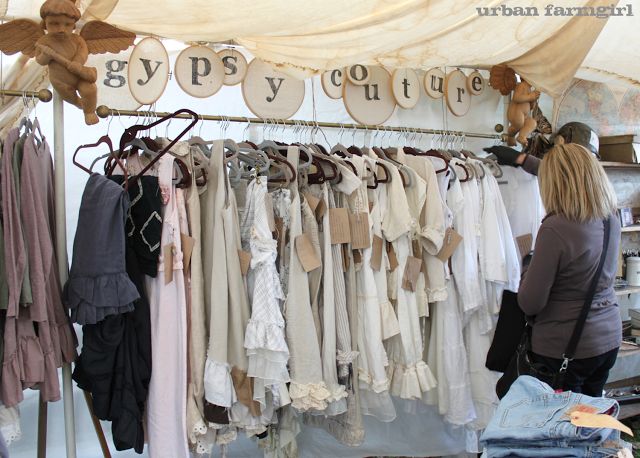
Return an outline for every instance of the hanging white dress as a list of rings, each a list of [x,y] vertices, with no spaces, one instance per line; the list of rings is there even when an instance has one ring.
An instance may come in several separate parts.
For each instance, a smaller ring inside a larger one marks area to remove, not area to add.
[[[267,390],[274,396],[274,405],[287,405],[288,393],[285,399],[280,398],[285,383],[290,382],[287,367],[289,351],[285,337],[285,325],[280,303],[285,300],[276,266],[277,243],[273,238],[269,225],[266,206],[267,186],[266,179],[258,178],[250,183],[247,190],[247,201],[241,224],[243,248],[249,248],[251,255],[251,262],[248,280],[249,298],[251,305],[251,317],[247,326],[244,343],[248,357],[248,375],[254,378],[254,399],[264,407],[268,405]]]
[[[189,458],[189,453],[186,427],[187,365],[186,293],[184,283],[179,218],[179,206],[185,207],[182,190],[174,187],[172,183],[174,157],[168,154],[160,158],[158,168],[158,177],[163,202],[162,251],[159,258],[158,276],[154,278],[146,276],[145,281],[149,296],[153,371],[151,377],[147,405],[147,426],[146,430],[150,456],[154,458]],[[165,272],[167,268],[173,269],[170,273]]]
[[[391,382],[391,394],[406,399],[421,399],[423,393],[435,386],[436,382],[426,363],[422,360],[423,346],[415,293],[402,288],[402,279],[408,258],[412,253],[412,247],[410,237],[413,226],[413,221],[400,174],[396,167],[391,164],[387,163],[392,179],[387,185],[388,189],[387,207],[382,225],[383,233],[387,241],[392,243],[399,265],[390,275],[394,277],[394,281],[389,282],[394,286],[397,300],[397,315],[400,328],[400,334],[390,339],[386,350],[390,360],[388,371]]]
[[[371,265],[373,251],[372,246],[374,235],[381,237],[381,215],[377,197],[377,189],[384,188],[385,184],[379,182],[378,187],[372,191],[369,200],[371,211],[360,198],[358,203],[353,201],[351,211],[367,212],[370,237],[370,247],[362,250],[362,265],[356,273],[358,298],[357,297],[358,313],[358,371],[361,409],[363,414],[376,417],[379,421],[390,422],[396,418],[396,412],[389,391],[390,383],[386,369],[389,363],[384,345],[383,320],[391,317],[396,318],[388,299],[387,294],[386,267],[383,262],[379,271],[375,271]],[[360,164],[357,158],[353,158],[358,171],[364,173],[364,163]],[[375,170],[376,160],[365,158],[371,169]],[[391,310],[390,316],[383,316],[383,310]],[[398,325],[395,318],[396,331],[393,335],[400,333]]]

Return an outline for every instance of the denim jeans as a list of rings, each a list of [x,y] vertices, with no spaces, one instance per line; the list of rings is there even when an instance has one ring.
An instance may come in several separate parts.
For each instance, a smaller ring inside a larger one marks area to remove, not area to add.
[[[630,448],[630,444],[620,443],[619,447],[537,447],[533,445],[527,448],[517,447],[489,446],[481,457],[486,458],[585,458],[607,458],[613,456],[615,457],[618,451],[625,446]]]
[[[518,448],[525,447],[529,444],[536,447],[565,448],[578,447],[585,448],[592,447],[599,448],[606,442],[620,442],[620,431],[603,428],[583,428],[572,425],[568,414],[575,405],[584,405],[593,409],[594,413],[606,413],[617,417],[619,406],[615,400],[603,398],[593,398],[583,394],[570,392],[555,393],[548,385],[530,376],[521,376],[514,383],[509,391],[500,403],[495,414],[481,437],[481,443],[486,447],[505,447]],[[545,456],[550,450],[546,449],[544,453],[530,456]]]

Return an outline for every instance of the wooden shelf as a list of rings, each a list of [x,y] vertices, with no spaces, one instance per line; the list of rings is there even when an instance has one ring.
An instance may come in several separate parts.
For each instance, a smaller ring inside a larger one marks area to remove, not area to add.
[[[640,164],[636,163],[611,162],[609,161],[600,161],[600,163],[604,168],[617,169],[635,169],[640,170]]]
[[[614,289],[616,296],[624,296],[630,294],[640,293],[640,286],[629,286],[622,288],[618,289]]]
[[[622,232],[636,232],[640,231],[640,225],[636,225],[638,224],[630,226],[620,228]]]

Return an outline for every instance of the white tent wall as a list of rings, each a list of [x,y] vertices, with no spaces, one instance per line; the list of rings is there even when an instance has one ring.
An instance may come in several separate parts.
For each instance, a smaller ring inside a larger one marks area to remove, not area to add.
[[[401,454],[408,456],[446,455],[461,452],[465,446],[464,432],[451,430],[445,426],[434,408],[426,408],[420,415],[402,414],[399,407],[399,418],[390,425],[367,419],[367,441],[363,447],[352,452],[322,430],[305,428],[300,439],[302,456],[346,457]],[[385,125],[394,126],[443,129],[493,134],[495,124],[503,122],[503,99],[497,91],[487,88],[483,95],[473,98],[470,112],[460,119],[451,114],[441,100],[430,99],[423,92],[418,106],[411,110],[397,109]],[[124,128],[135,123],[136,119],[127,117],[106,119],[94,126],[85,126],[81,110],[65,103],[65,142],[67,242],[70,260],[81,197],[88,175],[72,164],[72,155],[78,145],[94,142],[107,131],[116,145]],[[215,96],[205,99],[196,99],[185,94],[173,78],[155,107],[156,111],[171,111],[187,107],[201,114],[254,117],[244,102],[240,86],[224,86]],[[340,100],[329,99],[323,92],[319,79],[306,80],[306,95],[302,106],[292,119],[314,120],[314,98],[316,120],[343,123],[353,123]],[[10,446],[11,458],[30,458],[35,456],[37,437],[38,396],[36,391],[27,390],[21,407],[23,438]],[[84,458],[100,458],[102,454],[81,392],[76,386],[74,390],[77,449],[77,456]],[[47,457],[58,458],[65,457],[63,402],[49,403]],[[226,137],[237,139],[248,137],[260,140],[263,135],[284,140],[294,140],[294,128],[252,126],[247,130],[247,123],[232,124],[226,132]],[[42,126],[43,133],[53,142],[52,104],[39,104],[35,112]],[[229,456],[234,458],[262,456],[253,442],[242,439],[230,449]],[[353,131],[336,129],[324,129],[316,135],[317,141],[324,142],[323,132],[330,144],[342,136],[344,144],[351,144],[354,139]],[[205,121],[194,128],[193,133],[207,139],[221,138],[220,123]],[[139,456],[132,452],[116,452],[113,446],[108,422],[102,422],[114,458]],[[467,138],[467,147],[476,151],[495,142],[488,139]],[[380,132],[376,140],[389,144],[398,144],[398,134]],[[169,137],[184,129],[186,121],[174,119],[168,127]],[[369,141],[374,132],[357,131],[355,135],[355,144],[361,145]],[[88,166],[96,155],[105,153],[101,150],[95,153],[86,151],[77,158]],[[164,136],[166,132],[164,126],[152,131],[152,135]],[[432,136],[421,136],[424,145],[429,146]],[[544,99],[543,108],[551,106],[551,99]],[[172,62],[178,52],[173,51]],[[82,330],[77,326],[79,337]]]

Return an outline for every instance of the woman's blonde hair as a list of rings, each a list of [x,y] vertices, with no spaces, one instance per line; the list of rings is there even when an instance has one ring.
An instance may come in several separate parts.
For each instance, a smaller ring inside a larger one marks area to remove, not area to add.
[[[585,148],[577,144],[571,143],[554,146],[543,158],[538,174],[542,201],[547,213],[553,213],[562,215],[572,221],[583,222],[594,219],[603,219],[614,213],[617,207],[617,199],[612,186],[604,170],[595,157]]]

